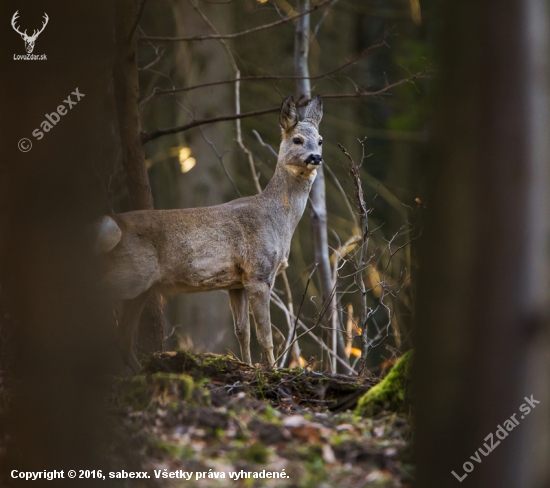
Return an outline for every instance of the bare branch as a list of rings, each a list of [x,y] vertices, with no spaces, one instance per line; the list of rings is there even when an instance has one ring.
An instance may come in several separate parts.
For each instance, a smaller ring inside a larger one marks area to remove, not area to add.
[[[317,336],[301,321],[299,320],[297,324],[301,328],[305,331],[308,336],[312,339],[324,350],[330,355],[333,356],[333,351]],[[347,363],[341,358],[337,355],[333,357],[335,357],[336,361],[340,364],[347,370],[349,375],[357,375],[352,366]]]
[[[363,341],[363,345],[361,355],[361,364],[360,371],[363,371],[365,366],[368,352],[367,333],[367,325],[369,317],[367,302],[367,294],[362,270],[365,266],[366,256],[368,249],[369,238],[368,211],[365,204],[360,176],[359,167],[354,163],[353,159],[346,149],[340,143],[338,145],[348,160],[350,169],[350,173],[355,187],[357,204],[359,210],[359,214],[361,229],[361,233],[363,244],[359,253],[357,265],[358,271],[355,276],[355,281],[361,293],[361,317],[360,321],[362,330],[361,334]]]
[[[231,176],[223,160],[224,155],[220,153],[213,142],[207,137],[202,127],[199,127],[199,130],[204,141],[208,144],[216,155],[219,161],[223,171],[226,176],[229,180],[233,186],[238,196],[243,197],[235,182]],[[175,102],[187,112],[192,118],[194,113],[178,101]]]
[[[308,278],[306,285],[295,319],[296,320],[294,326],[292,330],[289,334],[286,347],[283,353],[279,355],[279,356],[275,362],[276,363],[282,358],[283,358],[280,364],[281,367],[284,367],[287,357],[287,353],[293,345],[296,332],[296,327],[299,317],[309,285],[311,281],[312,277],[316,270],[318,265],[316,263]],[[300,338],[298,337],[296,341]]]
[[[421,79],[432,78],[425,69],[424,71],[419,72],[398,81],[390,84],[386,83],[384,87],[378,90],[374,91],[369,91],[362,89],[358,86],[356,92],[352,94],[348,93],[323,95],[323,99],[332,99],[351,98],[355,98],[367,96],[375,96],[383,94],[394,88],[409,83],[413,83],[416,79]]]
[[[278,112],[281,109],[278,107],[238,114],[234,114],[199,120],[195,120],[187,124],[165,129],[159,129],[146,133],[142,132],[141,139],[142,145],[150,141],[165,135],[178,133],[199,126],[222,121],[230,121],[255,116]]]
[[[237,143],[241,149],[246,155],[251,173],[257,192],[261,194],[262,190],[256,170],[255,166],[252,152],[246,147],[242,138],[242,134],[241,123],[240,119],[236,119],[237,139]],[[240,98],[240,83],[235,84],[236,110],[237,115],[241,113]],[[240,72],[237,68],[236,72],[237,78],[240,76]]]
[[[147,71],[161,60],[164,54],[164,49],[158,49],[157,47],[156,52],[156,58],[145,66],[138,68],[139,71]],[[151,94],[147,99],[139,101],[140,106],[151,98]]]
[[[351,219],[357,229],[359,227],[356,216],[353,210],[349,201],[348,196],[335,175],[328,165],[325,165],[324,168],[327,172],[331,178],[334,184],[343,197],[345,203],[350,215]]]
[[[254,75],[231,79],[195,85],[194,86],[163,90],[156,88],[153,91],[148,97],[185,92],[208,87],[235,83],[243,81],[276,81],[288,79],[289,80],[299,80],[303,79],[316,80],[328,77],[339,71],[355,64],[361,60],[367,57],[380,47],[387,46],[386,40],[387,36],[387,32],[385,32],[381,39],[371,46],[367,48],[357,57],[333,69],[314,76],[277,75]]]
[[[332,8],[337,2],[339,0],[333,0],[331,4],[326,8],[321,17],[321,18],[315,27],[313,31],[312,35],[310,39],[310,43],[312,43],[315,39],[321,26],[324,22],[329,13]]]
[[[291,22],[330,3],[333,0],[324,0],[308,9],[293,16],[289,17],[240,32],[229,34],[224,34],[204,35],[181,37],[159,37],[145,36],[138,39],[141,41],[171,42],[203,41],[206,40],[232,39],[260,31],[275,27],[285,23]]]
[[[252,134],[253,133],[260,144],[261,145],[269,150],[272,155],[276,158],[278,158],[278,153],[274,150],[272,146],[264,142],[262,138],[259,133],[256,130],[252,130]]]
[[[257,192],[261,193],[261,188],[256,170],[254,164],[253,156],[251,152],[244,144],[242,137],[241,123],[240,119],[236,119],[236,123],[237,143],[243,152],[246,154],[253,179]],[[236,80],[240,80],[240,72],[234,56],[224,39],[219,38],[220,43],[225,51],[235,73]],[[219,35],[215,27],[205,14],[198,7],[192,0],[188,0],[193,9],[197,12],[215,35]],[[235,83],[235,110],[237,116],[241,113],[240,94],[240,82]]]
[[[129,38],[131,40],[133,36],[141,18],[144,8],[145,4],[147,0],[142,0],[141,4],[140,5],[138,13],[137,13],[135,21],[130,31]]]
[[[182,132],[198,126],[224,121],[228,121],[279,112],[280,106],[271,108],[238,114],[234,114],[199,120],[195,120],[189,123],[179,126],[163,129],[158,129],[148,133],[142,132],[141,137],[142,144],[166,135]],[[363,90],[359,90],[355,93],[349,94],[331,94],[323,95],[323,100],[332,99],[368,97],[381,95],[394,88],[421,78],[430,78],[424,70],[409,77],[387,85],[384,88],[371,92]],[[296,104],[298,108],[307,105],[310,99],[303,99]]]

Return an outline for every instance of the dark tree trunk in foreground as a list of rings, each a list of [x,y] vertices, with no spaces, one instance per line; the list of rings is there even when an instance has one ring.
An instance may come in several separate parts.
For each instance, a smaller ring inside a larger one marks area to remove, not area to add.
[[[122,161],[125,172],[131,210],[149,210],[154,208],[143,148],[140,140],[141,128],[141,119],[138,102],[139,94],[138,62],[137,55],[137,30],[136,25],[138,13],[135,0],[117,0],[115,25],[116,37],[116,59],[114,71],[114,81],[116,101],[119,121],[119,129],[122,148]],[[164,321],[160,294],[153,294],[148,301],[140,320],[138,335],[138,348],[140,352],[145,353],[163,350],[164,344]]]
[[[548,457],[550,396],[548,325],[549,233],[549,172],[550,165],[548,107],[548,23],[547,2],[535,0],[467,0],[446,3],[444,30],[440,32],[440,57],[443,69],[439,85],[435,140],[434,174],[428,206],[430,215],[424,242],[416,335],[415,375],[416,449],[419,487],[541,488],[550,486]],[[496,429],[515,413],[519,424],[499,441]],[[519,408],[530,397],[539,402],[527,417]],[[491,444],[490,433],[498,446],[486,457],[477,450]],[[477,451],[482,463],[474,460]],[[461,478],[467,474],[461,483],[451,472]]]
[[[17,7],[29,26],[39,24],[45,10],[51,21],[36,42],[34,54],[47,54],[47,61],[15,61],[12,55],[25,53],[23,41],[10,29],[3,29],[1,47],[4,72],[0,97],[2,148],[2,164],[0,180],[1,212],[8,223],[2,231],[1,296],[13,326],[10,342],[1,341],[9,356],[9,390],[13,397],[8,413],[3,412],[1,430],[6,449],[2,454],[0,469],[0,486],[97,486],[98,480],[79,479],[73,483],[67,480],[68,469],[105,469],[105,454],[108,448],[108,433],[102,411],[109,389],[108,378],[115,352],[112,342],[112,312],[107,304],[100,302],[93,284],[98,282],[89,232],[90,223],[100,215],[103,196],[98,190],[96,166],[102,157],[113,158],[113,139],[109,129],[113,121],[109,96],[114,48],[112,41],[113,12],[108,1],[74,2],[53,0],[16,6],[13,2],[0,2],[0,19],[7,26]],[[65,471],[65,481],[28,481],[11,479],[11,470],[40,472],[53,469]],[[38,140],[31,134],[49,114],[56,112],[58,106],[66,107],[54,126]],[[18,151],[18,142],[23,136],[33,143],[29,152]],[[71,108],[63,101],[70,98],[75,105]],[[77,89],[84,96],[79,99],[72,93]]]

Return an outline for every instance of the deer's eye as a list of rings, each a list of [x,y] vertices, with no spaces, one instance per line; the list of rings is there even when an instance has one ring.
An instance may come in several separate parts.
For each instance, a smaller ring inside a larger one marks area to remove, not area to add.
[[[301,144],[303,143],[302,139],[298,138],[294,138],[293,141],[294,144]]]
[[[318,142],[318,144],[320,147],[323,143],[323,141],[321,138]]]

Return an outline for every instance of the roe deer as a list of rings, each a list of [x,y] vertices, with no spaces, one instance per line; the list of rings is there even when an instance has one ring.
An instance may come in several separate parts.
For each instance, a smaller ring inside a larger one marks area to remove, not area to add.
[[[251,363],[250,342],[249,302],[256,326],[257,338],[263,351],[262,362],[271,367],[275,364],[270,318],[270,295],[276,275],[288,266],[287,262],[292,236],[305,208],[317,167],[322,161],[322,139],[318,131],[322,115],[322,101],[320,97],[313,98],[306,108],[304,120],[300,122],[293,96],[283,101],[279,117],[283,135],[275,173],[263,191],[255,196],[240,198],[221,205],[200,208],[134,211],[112,216],[104,216],[98,224],[97,248],[105,266],[102,282],[113,301],[125,301],[118,329],[118,344],[125,362],[138,374],[140,365],[134,353],[133,339],[143,307],[151,291],[187,293],[216,290],[227,290],[243,361]]]

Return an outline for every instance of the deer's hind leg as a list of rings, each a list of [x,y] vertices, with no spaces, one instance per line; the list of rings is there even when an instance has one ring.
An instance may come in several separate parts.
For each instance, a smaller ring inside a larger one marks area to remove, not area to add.
[[[234,290],[229,290],[230,305],[234,321],[235,331],[240,347],[242,360],[250,364],[252,363],[250,349],[250,324],[247,292],[243,289],[236,289]]]
[[[140,372],[141,366],[134,352],[134,338],[138,325],[141,314],[149,296],[151,290],[147,290],[134,298],[123,302],[123,307],[121,319],[117,331],[117,345],[124,361],[133,371],[136,375]]]

